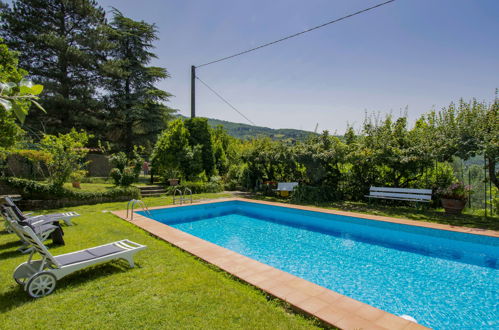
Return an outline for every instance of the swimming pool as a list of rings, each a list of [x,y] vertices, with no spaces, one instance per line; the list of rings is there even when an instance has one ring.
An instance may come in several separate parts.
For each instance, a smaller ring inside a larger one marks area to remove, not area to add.
[[[378,308],[397,315],[410,315],[423,325],[438,329],[475,328],[493,328],[499,326],[498,305],[499,273],[498,269],[499,245],[498,238],[358,218],[241,201],[227,201],[214,203],[153,210],[148,217],[203,239]]]

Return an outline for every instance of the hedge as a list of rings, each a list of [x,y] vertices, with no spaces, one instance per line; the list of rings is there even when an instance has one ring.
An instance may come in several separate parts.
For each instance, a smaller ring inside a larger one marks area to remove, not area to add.
[[[180,189],[183,193],[185,188],[189,188],[193,194],[206,193],[214,193],[221,192],[225,189],[221,182],[192,182],[186,181],[176,186],[167,186],[166,189],[169,194],[173,193],[175,189]]]
[[[13,188],[19,191],[23,198],[37,200],[52,200],[56,199],[79,200],[86,201],[84,200],[110,199],[119,197],[140,198],[140,190],[135,187],[116,187],[105,191],[99,192],[77,191],[42,183],[35,181],[26,179],[11,177],[1,178],[0,181]]]

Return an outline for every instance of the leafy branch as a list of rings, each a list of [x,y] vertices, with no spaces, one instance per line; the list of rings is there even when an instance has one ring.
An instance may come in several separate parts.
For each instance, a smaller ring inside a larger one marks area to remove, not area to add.
[[[28,80],[22,79],[19,84],[12,82],[8,82],[6,83],[0,82],[0,105],[8,112],[12,112],[22,124],[24,122],[29,109],[28,104],[32,103],[41,110],[46,113],[45,109],[36,101],[40,98],[38,96],[43,90],[43,85],[35,84]]]

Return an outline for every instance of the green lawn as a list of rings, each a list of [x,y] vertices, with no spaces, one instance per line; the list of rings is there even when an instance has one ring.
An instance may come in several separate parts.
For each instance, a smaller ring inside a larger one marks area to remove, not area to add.
[[[301,329],[318,327],[318,322],[287,310],[283,304],[266,298],[265,294],[248,285],[240,282],[225,273],[170,245],[149,235],[140,229],[114,216],[106,211],[124,209],[127,203],[120,202],[76,207],[66,209],[79,212],[82,216],[74,220],[75,226],[64,227],[66,246],[49,246],[50,251],[55,255],[73,251],[125,238],[147,245],[147,249],[136,255],[136,268],[130,270],[125,262],[117,262],[94,267],[69,276],[58,282],[58,287],[54,293],[41,299],[30,299],[12,279],[13,271],[17,265],[27,260],[27,256],[16,251],[18,245],[16,236],[0,231],[0,329],[41,328],[83,328],[87,329],[102,328],[111,329],[134,328],[181,328],[224,329],[228,328],[261,329]],[[171,198],[146,198],[148,206],[171,204]],[[194,196],[199,198],[227,197],[228,194],[205,194]]]
[[[73,188],[71,183],[66,183],[65,182],[64,187],[68,189],[78,191],[99,192],[106,191],[117,186],[111,183],[80,183],[80,189],[76,188]]]

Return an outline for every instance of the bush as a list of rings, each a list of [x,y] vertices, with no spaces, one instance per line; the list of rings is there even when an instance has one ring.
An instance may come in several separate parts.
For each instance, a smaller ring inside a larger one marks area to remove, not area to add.
[[[189,188],[193,194],[206,193],[215,193],[224,191],[224,186],[220,181],[214,182],[192,182],[186,181],[176,186],[167,186],[167,193],[173,193],[175,189],[180,189],[183,193],[185,188]]]
[[[88,141],[92,136],[83,131],[78,132],[73,128],[68,134],[49,135],[45,134],[40,143],[40,150],[50,155],[49,159],[46,163],[49,174],[49,180],[51,184],[60,187],[70,178],[71,174],[82,169],[86,165],[84,159],[89,150],[84,147]]]
[[[291,201],[294,203],[310,203],[317,204],[327,202],[335,201],[340,199],[341,195],[335,187],[325,186],[313,187],[315,186],[298,185],[294,190],[291,196]]]
[[[124,152],[119,152],[110,156],[110,161],[116,167],[111,170],[109,174],[114,181],[115,185],[120,186],[127,187],[131,185],[132,183],[137,181],[143,164],[143,160],[138,153],[138,152],[135,148],[132,154],[129,158]]]
[[[88,200],[102,198],[110,198],[126,196],[130,198],[140,198],[140,190],[135,187],[118,187],[101,192],[97,192],[79,191],[67,189],[66,188],[25,179],[11,177],[1,179],[1,181],[13,188],[21,190],[21,193],[24,198],[31,199],[47,200],[54,199],[84,200]]]

